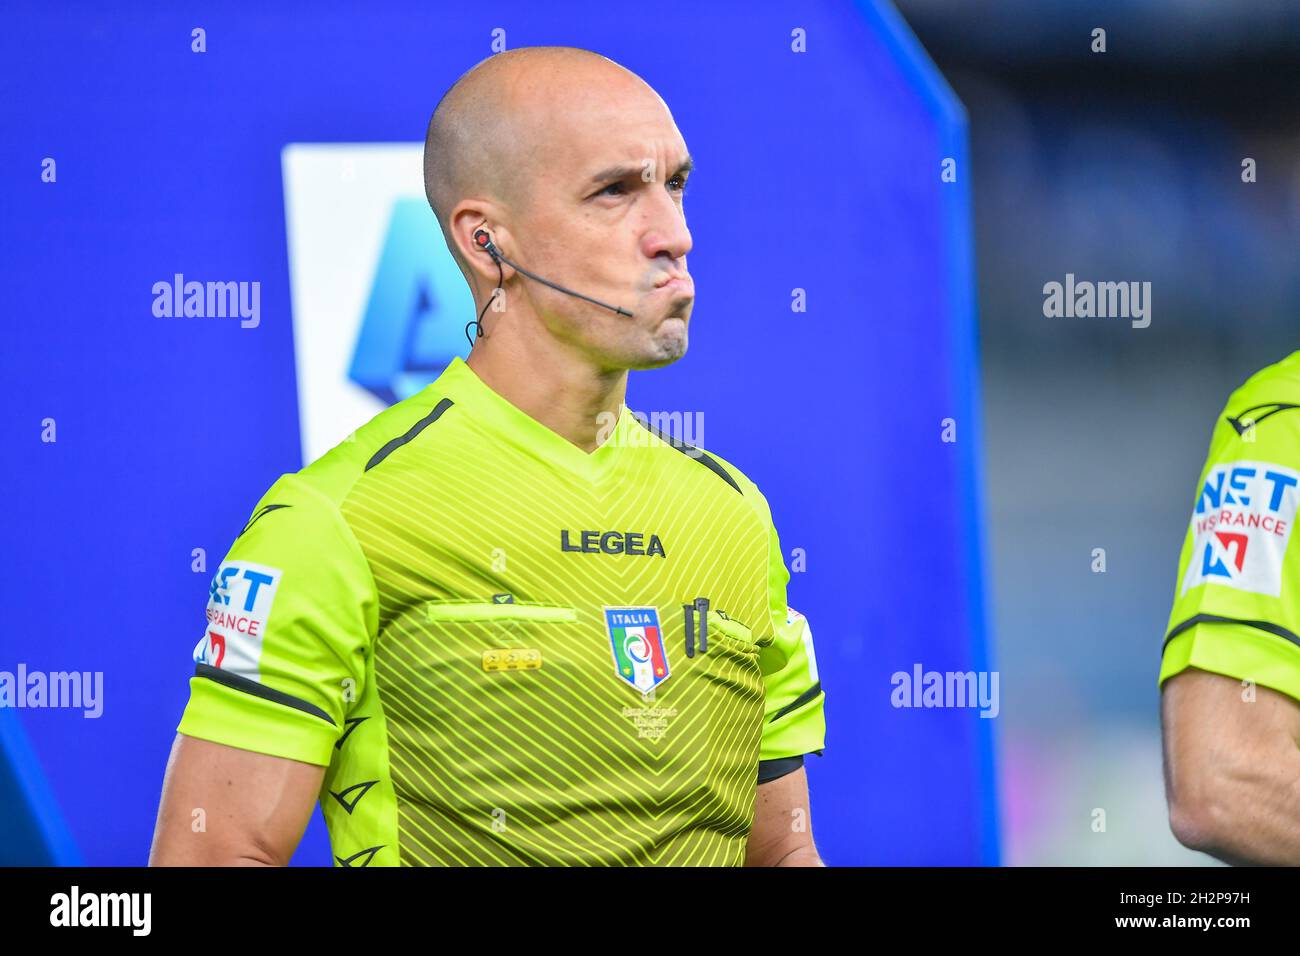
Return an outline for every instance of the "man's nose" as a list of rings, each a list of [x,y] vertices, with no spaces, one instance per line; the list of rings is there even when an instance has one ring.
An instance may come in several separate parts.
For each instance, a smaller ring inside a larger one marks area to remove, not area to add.
[[[692,247],[692,240],[681,205],[664,189],[652,204],[643,236],[644,253],[651,259],[665,254],[674,260],[684,258]]]

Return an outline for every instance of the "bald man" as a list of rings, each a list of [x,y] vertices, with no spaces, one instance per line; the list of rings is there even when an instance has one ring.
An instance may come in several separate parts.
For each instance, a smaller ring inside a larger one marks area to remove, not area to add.
[[[529,48],[498,54],[470,70],[444,95],[429,124],[425,156],[426,194],[476,300],[469,359],[455,358],[430,386],[383,412],[317,461],[276,481],[257,505],[213,579],[190,694],[168,767],[151,859],[154,864],[285,864],[320,799],[337,865],[822,865],[812,839],[804,755],[824,748],[824,705],[808,621],[786,605],[787,572],[767,502],[754,484],[729,462],[648,426],[624,404],[629,370],[659,368],[685,355],[694,296],[683,194],[693,164],[663,99],[635,75],[597,54],[566,48]]]

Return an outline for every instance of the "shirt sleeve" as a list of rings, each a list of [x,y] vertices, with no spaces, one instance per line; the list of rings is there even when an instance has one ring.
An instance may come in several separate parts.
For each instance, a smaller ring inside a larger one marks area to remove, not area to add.
[[[1229,402],[1214,431],[1207,462],[1199,480],[1191,517],[1181,552],[1174,599],[1163,648],[1159,683],[1191,666],[1262,685],[1300,699],[1300,551],[1292,539],[1300,487],[1300,407],[1282,402],[1262,403],[1251,398]]]
[[[824,750],[826,729],[824,707],[825,696],[819,680],[811,629],[807,619],[797,611],[789,608],[785,632],[795,636],[795,644],[785,666],[781,670],[765,676],[766,699],[763,731],[760,748],[760,761],[776,760],[815,752],[820,756]]]
[[[362,695],[371,643],[377,624],[377,596],[368,562],[334,503],[297,474],[286,474],[274,483],[258,504],[211,580],[204,632],[194,650],[195,673],[190,680],[190,697],[177,730],[183,734],[249,750],[328,767],[348,710]]]
[[[784,562],[778,535],[769,518],[768,581],[768,613],[774,635],[773,642],[760,653],[760,667],[764,674],[765,696],[764,721],[760,749],[760,783],[781,774],[774,771],[796,769],[799,763],[791,763],[785,758],[796,758],[811,752],[822,753],[825,745],[825,697],[820,684],[810,625],[805,617],[787,605],[787,586],[790,576]],[[784,764],[766,764],[767,762],[785,760]]]

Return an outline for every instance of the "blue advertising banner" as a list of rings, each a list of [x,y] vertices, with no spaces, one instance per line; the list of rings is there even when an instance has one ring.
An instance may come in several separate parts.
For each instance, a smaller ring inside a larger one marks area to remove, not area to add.
[[[816,842],[828,864],[992,864],[999,860],[993,753],[996,696],[936,708],[922,690],[931,674],[995,675],[985,620],[977,341],[964,112],[896,12],[884,2],[711,4],[675,17],[630,5],[626,18],[597,3],[440,5],[392,3],[346,6],[194,5],[64,12],[43,3],[10,3],[1,17],[0,257],[8,296],[3,354],[6,541],[0,676],[0,863],[138,865],[146,862],[166,759],[185,702],[211,574],[269,484],[324,452],[381,409],[423,387],[456,355],[465,356],[473,302],[424,199],[420,160],[426,123],[441,94],[467,69],[500,48],[556,44],[595,50],[642,76],[667,102],[696,162],[687,203],[696,293],[689,353],[674,366],[630,375],[627,405],[699,424],[687,439],[735,462],[767,495],[790,570],[789,602],[811,621],[829,728],[824,756],[807,758]],[[330,865],[329,846],[318,810],[294,863]],[[25,696],[33,674],[76,695]],[[202,284],[204,315],[185,308],[190,283]]]

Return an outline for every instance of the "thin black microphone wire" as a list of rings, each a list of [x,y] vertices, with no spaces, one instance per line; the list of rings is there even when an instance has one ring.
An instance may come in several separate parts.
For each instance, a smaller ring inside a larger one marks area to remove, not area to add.
[[[491,303],[499,293],[503,293],[503,272],[500,261],[496,261],[499,275],[498,284],[486,302],[477,319],[466,324],[465,331],[471,350],[474,345],[474,337],[470,337],[469,330],[470,326],[477,326],[476,337],[482,337],[483,333],[481,321]]]
[[[569,289],[541,277],[519,266],[503,255],[491,243],[489,238],[486,243],[480,246],[491,255],[498,267],[498,284],[484,306],[477,319],[466,324],[465,332],[472,351],[475,339],[469,335],[469,326],[477,326],[476,336],[481,338],[483,334],[481,321],[493,299],[500,293],[504,293],[502,261],[510,265],[520,273],[558,291],[581,299],[627,317],[634,317],[633,313]]]
[[[534,274],[512,262],[497,250],[492,253],[496,259],[504,261],[524,275],[565,294],[571,295],[592,303],[619,314],[633,318],[633,314],[616,306],[610,305],[597,299],[587,296],[552,282]]]

